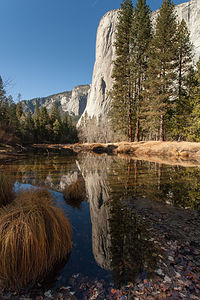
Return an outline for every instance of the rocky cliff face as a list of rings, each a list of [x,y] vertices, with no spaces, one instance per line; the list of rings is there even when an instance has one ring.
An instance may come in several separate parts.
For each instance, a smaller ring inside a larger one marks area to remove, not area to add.
[[[108,111],[109,106],[110,102],[109,92],[112,87],[112,80],[111,76],[113,67],[112,62],[114,59],[114,46],[115,36],[117,21],[118,10],[112,10],[105,15],[101,20],[97,31],[96,46],[96,59],[93,73],[92,84],[89,92],[87,105],[83,115],[83,118],[85,114],[91,117],[95,116],[98,117],[101,115],[104,116]]]
[[[117,20],[118,10],[114,10],[109,12],[104,16],[100,22],[97,33],[96,48],[96,59],[95,63],[91,88],[89,92],[87,104],[85,111],[82,117],[79,121],[78,125],[80,126],[83,119],[85,115],[92,117],[106,116],[107,115],[110,102],[109,92],[112,87],[112,79],[111,77],[113,65],[112,62],[114,59],[114,45],[116,28]],[[192,0],[190,1],[176,6],[176,10],[179,20],[184,19],[187,24],[191,34],[191,40],[194,45],[194,62],[196,62],[200,56],[200,0]],[[158,11],[152,12],[152,18],[154,22],[159,12]]]
[[[58,105],[58,107],[59,105],[63,112],[67,112],[70,114],[68,115],[77,116],[81,116],[86,106],[87,101],[88,93],[90,86],[88,85],[81,85],[74,88],[73,91],[68,91],[57,94],[42,98],[37,98],[30,100],[26,100],[22,101],[23,110],[28,113],[29,109],[33,114],[36,103],[38,103],[40,108],[46,106],[47,110],[51,110],[56,100]]]

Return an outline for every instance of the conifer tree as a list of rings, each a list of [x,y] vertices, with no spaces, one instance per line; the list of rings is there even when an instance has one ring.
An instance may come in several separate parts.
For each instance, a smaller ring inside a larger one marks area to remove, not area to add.
[[[178,93],[178,99],[179,99],[186,94],[186,81],[187,75],[191,65],[193,55],[192,54],[192,44],[190,40],[190,34],[187,27],[185,20],[182,20],[178,25],[176,37],[177,41],[177,49],[176,49],[178,78],[178,89],[177,95]]]
[[[23,113],[22,103],[20,102],[19,101],[16,105],[16,113],[18,120],[20,119]]]
[[[17,136],[20,136],[20,123],[18,117],[17,118],[16,107],[17,107],[15,103],[11,103],[9,106],[9,117],[8,115],[9,121],[9,126]]]
[[[188,136],[189,140],[199,142],[200,140],[200,58],[197,64],[197,66],[196,75],[195,73],[196,84],[193,89],[192,96],[192,102],[193,108],[190,117],[190,123]]]
[[[35,106],[33,117],[35,132],[34,134],[36,142],[39,142],[40,136],[40,111],[38,101]]]
[[[155,131],[156,135],[163,141],[165,138],[165,123],[170,116],[172,109],[174,92],[174,85],[173,83],[176,78],[175,64],[176,52],[176,35],[177,27],[176,16],[174,10],[174,6],[171,0],[163,0],[163,1],[156,23],[155,32],[150,47],[148,70],[148,81],[146,85],[146,109],[147,107],[146,115],[149,120],[150,129]]]
[[[147,65],[148,57],[149,45],[151,38],[151,28],[150,9],[148,5],[146,4],[146,0],[138,0],[135,7],[132,20],[131,33],[131,72],[133,83],[134,89],[133,94],[134,92],[134,102],[133,100],[134,105],[133,109],[135,112],[136,126],[136,130],[135,137],[138,142],[139,140],[139,133],[140,117],[141,119],[140,112],[140,108],[142,104],[142,91],[144,88],[144,83],[146,79]]]
[[[62,135],[64,140],[67,140],[67,137],[69,140],[69,120],[68,115],[65,111],[63,118],[62,125]]]
[[[6,96],[6,92],[4,88],[3,80],[2,79],[0,75],[0,122],[3,123],[4,123],[4,122],[6,118],[6,100],[7,100]]]
[[[34,136],[34,132],[35,128],[34,127],[34,123],[31,112],[29,110],[27,114],[26,114],[24,126],[24,137],[26,141],[32,141]]]
[[[57,118],[53,124],[53,138],[54,142],[59,142],[61,140],[62,134],[62,127],[59,121],[58,120]]]
[[[0,102],[1,102],[5,99],[5,95],[6,93],[4,87],[3,81],[0,75]]]
[[[57,102],[54,102],[51,114],[51,119],[52,125],[57,119],[60,124],[61,122],[61,116],[59,108]]]
[[[42,107],[40,113],[39,119],[40,129],[40,135],[42,139],[42,141],[47,140],[49,140],[49,135],[50,135],[49,131],[49,127],[48,126],[50,122],[49,114],[48,113],[46,107]]]
[[[121,9],[119,13],[118,20],[115,45],[115,50],[116,58],[114,62],[112,77],[114,80],[113,87],[111,93],[111,109],[110,114],[113,126],[115,130],[123,132],[132,141],[133,136],[132,131],[132,116],[133,102],[131,82],[130,65],[130,33],[132,18],[133,11],[132,0],[124,0],[121,5]]]
[[[191,64],[193,55],[192,54],[192,45],[190,39],[190,34],[187,27],[186,23],[183,19],[178,25],[176,37],[177,41],[176,48],[176,55],[177,85],[177,89],[175,102],[174,115],[171,124],[171,131],[176,139],[184,139],[185,133],[185,127],[186,123],[185,122],[191,112],[190,97],[189,98],[190,90],[190,85],[188,85],[188,78],[192,75],[191,71]]]

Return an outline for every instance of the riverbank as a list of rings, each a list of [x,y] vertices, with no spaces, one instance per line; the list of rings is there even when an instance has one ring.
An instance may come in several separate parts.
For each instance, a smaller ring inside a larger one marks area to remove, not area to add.
[[[97,153],[101,153],[106,152],[104,153],[123,154],[128,154],[138,156],[136,157],[143,156],[155,156],[173,158],[180,158],[184,160],[189,159],[196,159],[200,160],[200,143],[182,142],[178,142],[168,141],[164,142],[158,141],[144,141],[140,142],[125,142],[102,144],[98,143],[88,144],[90,143],[80,144],[76,144],[69,146],[63,146],[66,147],[70,147],[73,151],[77,152],[84,151],[92,151]]]
[[[161,163],[167,161],[171,162],[182,161],[195,161],[200,163],[200,143],[184,142],[167,141],[163,142],[159,141],[143,141],[139,142],[129,142],[107,143],[87,143],[65,144],[36,144],[23,146],[18,144],[15,146],[4,145],[0,145],[0,159],[6,156],[11,156],[15,155],[17,156],[29,154],[41,154],[41,153],[49,155],[51,154],[60,153],[68,155],[71,155],[83,152],[93,152],[99,154],[105,153],[115,155],[125,156],[138,158],[146,160],[152,159],[150,160],[159,159]]]
[[[80,159],[86,155],[81,153],[89,151],[87,164],[85,163],[75,164],[85,173],[86,164],[92,165],[93,172],[91,172],[89,178],[92,188],[96,186],[95,181],[95,169],[101,170],[96,179],[100,179],[100,183],[96,187],[99,191],[100,198],[94,199],[103,199],[102,192],[107,190],[103,180],[105,175],[101,175],[109,168],[109,161],[114,160],[114,168],[112,172],[115,176],[112,181],[116,181],[117,191],[119,182],[121,187],[129,188],[134,181],[135,176],[142,192],[147,184],[152,191],[149,197],[144,194],[133,197],[130,192],[127,197],[123,197],[124,206],[135,214],[139,223],[144,223],[147,233],[145,240],[153,246],[153,252],[150,252],[150,257],[156,258],[157,264],[152,270],[150,275],[146,264],[134,282],[129,282],[120,289],[116,288],[110,278],[99,279],[94,276],[90,278],[76,270],[70,274],[68,282],[56,289],[53,285],[43,286],[40,282],[36,283],[35,290],[22,292],[20,295],[15,292],[4,291],[0,289],[0,299],[4,300],[13,299],[45,300],[50,299],[65,300],[69,299],[73,300],[102,299],[141,299],[145,300],[180,299],[199,299],[200,287],[199,283],[200,265],[200,212],[197,210],[178,208],[167,204],[152,200],[151,196],[155,191],[152,184],[152,177],[143,175],[145,171],[137,162],[130,160],[136,157],[134,154],[118,153],[117,155],[127,159],[127,162],[121,160],[114,156],[114,152],[110,152],[110,155],[98,153],[94,155],[89,146],[85,151],[79,151]],[[47,173],[49,179],[56,171],[60,174],[63,165],[67,165],[65,159],[56,163],[56,159],[53,156],[53,166],[50,162],[52,157],[39,154],[44,150],[39,150],[38,154],[41,158],[41,167],[45,166],[45,160],[48,165]],[[25,168],[23,163],[16,163],[23,166],[18,173],[26,174],[20,178],[26,179],[28,176],[35,177],[34,173],[38,173],[36,166],[32,164]],[[162,184],[162,176],[165,175],[165,168],[158,165],[154,168],[158,175],[156,182],[156,187],[158,190],[163,189]],[[185,166],[193,166],[199,162],[196,160],[182,160],[179,158],[168,157],[172,164],[185,164]],[[48,145],[48,147],[53,147],[54,151],[47,150],[45,145],[42,146],[47,155],[53,154],[56,148],[57,153],[61,153],[59,148],[67,145]],[[164,156],[148,156],[149,161],[157,160],[161,164],[165,162],[168,158]],[[198,177],[196,177],[197,187],[194,186],[194,194],[190,194],[195,201],[199,201],[198,185]],[[178,189],[171,189],[175,194],[181,189],[185,190],[184,186],[187,185],[187,180],[181,180]],[[169,184],[173,181],[173,174],[175,173],[179,177],[178,169],[183,168],[173,168],[174,172],[168,177],[170,179]],[[38,177],[40,182],[48,177],[44,176],[45,174],[42,168],[42,177]],[[24,150],[19,146],[17,155],[23,155]],[[11,155],[15,148],[8,147],[4,154],[8,151]],[[69,161],[79,161],[79,158],[70,156]],[[189,173],[189,186],[192,182],[192,174]],[[98,165],[92,158],[92,157],[100,161]],[[64,168],[63,173],[66,177],[67,169]],[[168,200],[174,194],[168,193]],[[80,147],[79,143],[71,146]],[[56,274],[56,277],[61,279],[60,274]],[[68,152],[76,154],[72,149]],[[99,208],[95,214],[100,214]],[[95,148],[100,144],[93,144]],[[102,162],[105,156],[107,161]],[[122,163],[120,170],[117,168]],[[143,159],[139,155],[138,160]],[[199,168],[193,168],[196,169],[199,174]],[[142,175],[143,181],[139,180]],[[95,200],[95,204],[100,203]],[[4,171],[7,167],[8,166],[4,166]],[[127,172],[123,172],[126,168]],[[91,199],[95,198],[91,195]],[[126,264],[126,257],[124,261]]]
[[[49,145],[45,144],[35,145],[37,144],[31,146],[33,152],[42,152],[48,154],[57,152],[58,153],[66,154],[70,155],[75,154],[89,152],[93,153],[100,154],[116,155],[122,158],[140,160],[144,160],[161,164],[178,165],[185,166],[194,166],[200,165],[200,143],[182,142],[174,142],[168,141],[164,142],[156,141],[149,141],[145,142],[132,142],[106,143],[80,143],[68,145],[56,144],[58,145]]]

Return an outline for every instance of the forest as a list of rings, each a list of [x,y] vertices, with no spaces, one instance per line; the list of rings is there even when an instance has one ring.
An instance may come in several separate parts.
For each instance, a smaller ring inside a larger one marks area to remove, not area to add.
[[[43,143],[41,142],[50,143],[73,143],[78,141],[76,126],[73,123],[71,116],[66,113],[62,113],[59,108],[56,102],[55,102],[51,111],[49,113],[45,107],[39,108],[38,102],[35,107],[33,116],[30,111],[28,113],[24,113],[21,102],[15,103],[12,98],[12,96],[7,97],[2,78],[0,76],[0,140],[1,142],[14,144],[19,143]]]
[[[7,96],[4,82],[0,76],[0,141],[14,143],[74,143],[78,141],[99,142],[110,142],[123,140],[134,141],[160,140],[177,141],[200,141],[200,60],[195,64],[194,59],[193,46],[190,39],[190,34],[185,21],[177,19],[174,3],[170,0],[164,0],[156,18],[152,18],[152,12],[145,0],[137,0],[135,7],[131,0],[123,0],[118,15],[115,44],[115,57],[112,74],[113,86],[109,92],[110,104],[108,116],[90,117],[85,114],[81,126],[77,129],[75,123],[67,113],[63,113],[55,102],[51,112],[44,107],[40,107],[37,103],[34,113],[23,111],[21,102],[15,103],[11,96]]]
[[[110,94],[112,99],[111,103],[110,116],[113,127],[116,133],[126,136],[129,141],[150,140],[166,140],[198,141],[200,133],[199,131],[200,117],[199,109],[200,93],[200,60],[195,66],[193,59],[193,46],[190,40],[190,35],[185,21],[177,18],[174,4],[169,0],[164,0],[158,14],[157,19],[152,21],[150,7],[147,5],[145,0],[138,0],[134,8],[131,0],[123,0],[119,14],[115,45],[116,57],[113,70],[113,88]]]

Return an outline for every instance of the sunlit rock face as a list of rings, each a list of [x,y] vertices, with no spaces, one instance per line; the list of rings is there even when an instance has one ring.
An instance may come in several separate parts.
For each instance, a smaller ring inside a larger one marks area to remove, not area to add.
[[[106,182],[107,176],[107,172],[111,163],[111,159],[105,156],[97,157],[91,156],[93,155],[89,155],[80,161],[79,159],[79,168],[85,181],[87,195],[90,206],[90,211],[92,226],[92,242],[93,254],[96,261],[99,266],[104,269],[110,270],[110,242],[109,225],[110,211],[108,206],[109,194],[109,190],[108,185]]]
[[[200,0],[192,0],[190,1],[176,6],[177,16],[178,14],[179,19],[184,19],[186,22],[190,32],[191,36],[191,40],[194,46],[194,62],[195,64],[198,60],[200,56]]]
[[[74,88],[73,91],[68,91],[53,95],[41,98],[37,98],[30,100],[26,100],[22,101],[22,106],[24,111],[27,112],[30,110],[33,114],[34,113],[35,106],[37,102],[39,106],[40,107],[45,107],[48,109],[47,110],[51,111],[55,102],[57,102],[57,104],[61,109],[63,112],[67,112],[70,114],[68,115],[77,116],[83,115],[82,114],[86,106],[87,101],[88,93],[90,86],[88,85],[79,85]]]
[[[89,92],[88,99],[85,111],[78,124],[79,126],[85,114],[91,117],[95,116],[97,119],[100,115],[105,116],[107,115],[110,103],[110,99],[109,92],[111,90],[113,81],[111,77],[112,73],[113,65],[112,63],[115,57],[114,54],[114,47],[118,10],[112,10],[105,15],[101,20],[97,31],[96,48],[96,59],[94,67],[92,83],[91,87]],[[195,64],[200,56],[200,0],[193,0],[176,6],[177,15],[180,20],[183,19],[185,20],[187,24],[191,34],[191,40],[194,45],[194,62]],[[159,11],[152,12],[152,17],[154,23]]]
[[[117,20],[117,10],[112,10],[105,15],[101,20],[97,31],[96,48],[96,59],[94,67],[92,83],[89,93],[88,97],[88,101],[85,112],[90,116],[98,116],[107,112],[109,105],[109,97],[108,93],[112,86],[112,81],[111,77],[112,73],[112,62],[114,58],[114,44]]]

